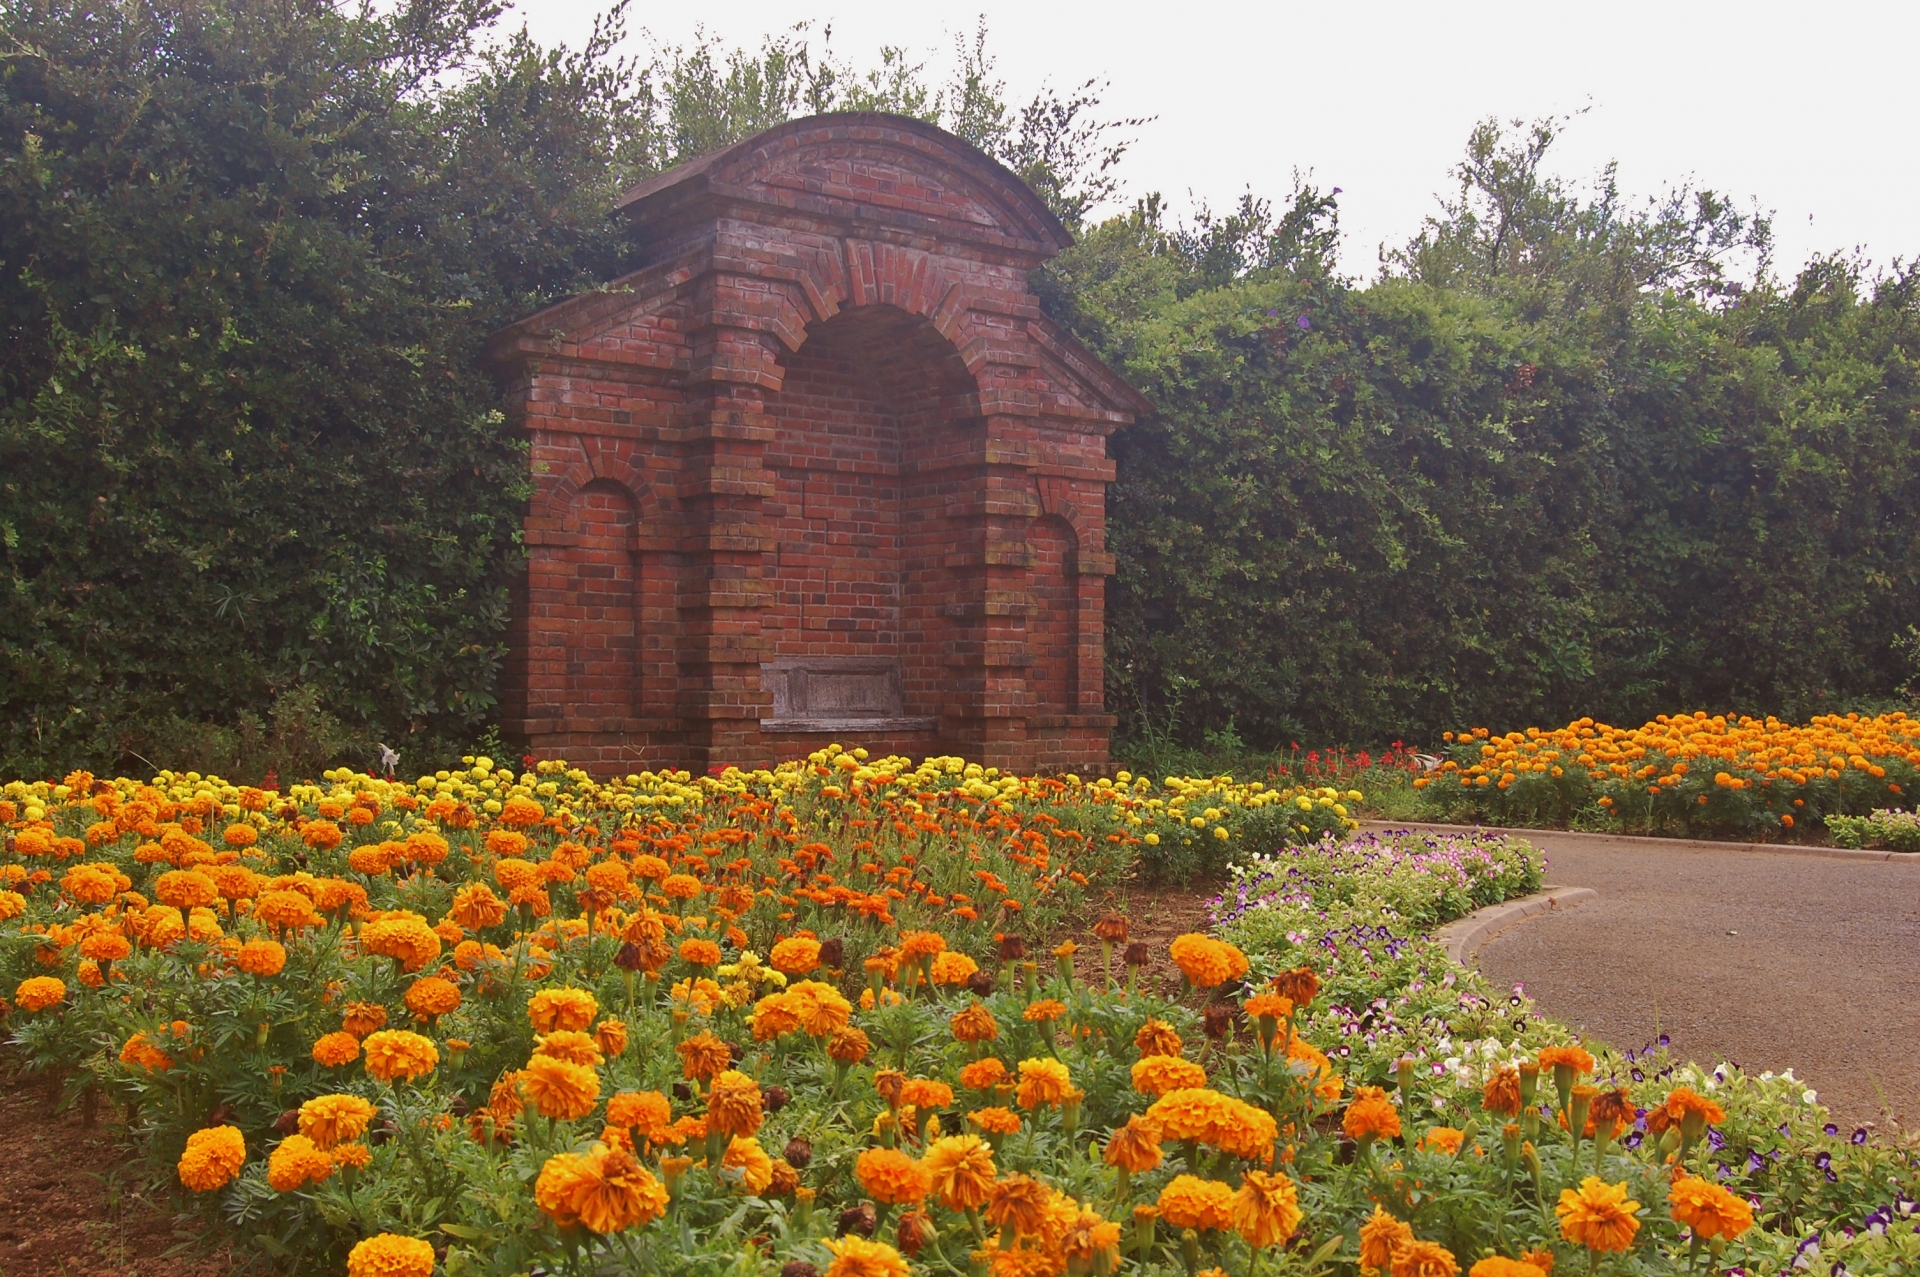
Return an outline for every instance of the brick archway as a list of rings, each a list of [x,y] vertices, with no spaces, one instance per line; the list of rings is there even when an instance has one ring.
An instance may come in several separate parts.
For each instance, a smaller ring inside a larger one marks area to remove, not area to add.
[[[805,753],[831,740],[908,753],[954,752],[1007,768],[1104,766],[1111,720],[1103,711],[1104,488],[1112,476],[1104,438],[1145,406],[1136,393],[1042,315],[1025,276],[1070,240],[1044,205],[1002,165],[934,127],[901,117],[852,113],[793,121],[648,181],[620,201],[648,250],[644,269],[496,333],[490,352],[530,439],[535,490],[527,521],[528,577],[516,593],[513,659],[503,696],[508,728],[535,749],[604,770],[758,762]],[[608,613],[630,598],[631,626]],[[626,568],[611,546],[626,536]]]

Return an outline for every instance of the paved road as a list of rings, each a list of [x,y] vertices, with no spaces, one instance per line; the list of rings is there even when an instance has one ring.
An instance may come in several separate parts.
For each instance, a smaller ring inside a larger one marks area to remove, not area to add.
[[[1548,854],[1549,883],[1597,888],[1600,897],[1567,911],[1540,915],[1503,930],[1479,950],[1475,963],[1501,988],[1522,983],[1546,1013],[1618,1047],[1636,1047],[1667,1031],[1677,1052],[1703,1063],[1731,1060],[1751,1071],[1794,1069],[1844,1123],[1874,1120],[1888,1107],[1906,1124],[1920,1123],[1920,856],[1887,862],[1613,839],[1572,838],[1545,831],[1522,831]]]

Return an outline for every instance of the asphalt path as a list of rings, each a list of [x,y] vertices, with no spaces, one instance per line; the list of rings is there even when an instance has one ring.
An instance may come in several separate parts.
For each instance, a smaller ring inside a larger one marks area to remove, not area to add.
[[[1920,1121],[1920,855],[1884,861],[1640,839],[1571,837],[1548,831],[1514,831],[1547,852],[1550,884],[1595,888],[1600,896],[1572,909],[1543,913],[1497,932],[1471,959],[1499,988],[1521,985],[1545,1013],[1617,1048],[1637,1048],[1666,1032],[1678,1054],[1710,1066],[1725,1059],[1755,1073],[1792,1069],[1844,1123],[1874,1122],[1889,1112],[1907,1126]]]

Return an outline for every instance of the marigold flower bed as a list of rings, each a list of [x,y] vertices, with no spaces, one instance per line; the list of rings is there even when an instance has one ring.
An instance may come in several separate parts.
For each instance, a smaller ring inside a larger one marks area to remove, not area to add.
[[[1663,715],[1637,728],[1623,730],[1584,717],[1552,732],[1534,728],[1497,735],[1484,728],[1444,734],[1448,744],[1439,771],[1413,781],[1434,815],[1512,826],[1587,826],[1624,830],[1748,837],[1790,837],[1835,816],[1866,817],[1878,809],[1910,807],[1920,779],[1920,721],[1898,712],[1868,718],[1857,714],[1819,716],[1802,725],[1768,718],[1699,714]]]
[[[1446,969],[1417,926],[1538,880],[1538,855],[1520,845],[1461,850],[1398,844],[1348,852],[1320,835],[1349,823],[1341,797],[1198,780],[1092,782],[995,776],[954,760],[877,760],[825,750],[806,763],[753,774],[638,776],[604,785],[554,762],[517,776],[486,761],[408,785],[342,771],[279,795],[195,776],[8,786],[0,943],[11,1047],[24,1065],[121,1105],[150,1166],[206,1230],[291,1271],[370,1277],[527,1273],[1038,1274],[1310,1271],[1532,1277],[1558,1264],[1623,1272],[1775,1262],[1872,1194],[1904,1192],[1913,1168],[1896,1149],[1817,1134],[1817,1107],[1770,1084],[1594,1059],[1553,1026]],[[1252,844],[1260,887],[1221,909],[1222,934],[1182,935],[1170,946],[1184,989],[1151,990],[1124,915],[1089,916],[1090,889],[1122,880],[1151,835]],[[1831,1180],[1799,1177],[1801,1151],[1817,1144]]]

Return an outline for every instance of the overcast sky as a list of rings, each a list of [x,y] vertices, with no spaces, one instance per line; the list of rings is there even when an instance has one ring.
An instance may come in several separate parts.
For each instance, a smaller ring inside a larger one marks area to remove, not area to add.
[[[1114,116],[1152,116],[1121,169],[1129,196],[1160,190],[1179,211],[1196,198],[1226,207],[1244,190],[1284,197],[1296,168],[1341,189],[1347,272],[1371,274],[1381,241],[1400,242],[1419,227],[1475,121],[1590,110],[1567,130],[1553,168],[1582,179],[1617,158],[1624,190],[1644,196],[1687,178],[1774,211],[1780,269],[1789,273],[1813,253],[1860,248],[1877,264],[1920,255],[1920,76],[1914,73],[1920,6],[1912,3],[1665,3],[1325,2],[1139,4],[997,3],[908,4],[845,0],[665,5],[634,0],[634,52],[692,41],[697,21],[731,43],[748,44],[810,18],[842,59],[867,66],[883,43],[908,47],[943,82],[955,39],[984,14],[998,71],[1016,103],[1046,80],[1063,90],[1093,76],[1110,82],[1105,103]],[[578,42],[600,6],[593,0],[523,0],[518,12],[541,39]]]

